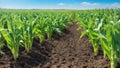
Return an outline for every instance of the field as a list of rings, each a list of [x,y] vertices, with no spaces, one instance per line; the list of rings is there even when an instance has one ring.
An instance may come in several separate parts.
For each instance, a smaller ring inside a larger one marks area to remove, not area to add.
[[[120,59],[120,13],[120,9],[106,9],[86,10],[2,10],[1,8],[0,13],[0,68],[115,68],[119,68],[120,66],[119,57]]]

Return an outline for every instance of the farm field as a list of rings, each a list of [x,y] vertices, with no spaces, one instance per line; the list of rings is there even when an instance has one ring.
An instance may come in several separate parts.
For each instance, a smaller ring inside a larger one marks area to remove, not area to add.
[[[119,57],[120,59],[120,41],[119,43],[120,37],[120,9],[97,9],[95,10],[0,10],[0,68],[119,68],[120,66]]]

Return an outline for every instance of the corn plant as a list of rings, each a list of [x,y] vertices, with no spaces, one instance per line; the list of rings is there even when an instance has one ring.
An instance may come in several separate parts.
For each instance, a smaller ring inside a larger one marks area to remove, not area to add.
[[[84,11],[80,13],[80,17],[78,14],[79,19],[78,17],[78,20],[83,28],[84,30],[81,36],[81,37],[87,34],[88,35],[90,40],[92,44],[94,49],[95,54],[96,56],[98,52],[97,52],[99,47],[101,47],[103,51],[104,55],[105,58],[107,56],[110,60],[111,64],[111,68],[115,68],[117,64],[118,60],[120,57],[120,46],[119,48],[120,42],[119,44],[120,40],[119,42],[120,38],[120,22],[119,9],[104,9],[102,10],[84,10]]]
[[[0,55],[4,54],[4,53],[1,49],[3,48],[5,44],[4,43],[4,39],[1,33],[0,34]],[[2,29],[3,26],[2,23],[0,23],[0,29]],[[2,22],[2,21],[4,17],[1,17],[0,22]],[[0,30],[0,31],[1,31],[2,30]]]
[[[6,24],[7,28],[6,29],[2,28],[1,29],[0,31],[2,35],[7,43],[7,47],[9,48],[12,53],[15,60],[17,59],[15,58],[17,58],[19,54],[18,55],[19,51],[20,41],[21,40],[20,36],[20,32],[21,28],[22,27],[18,26],[16,18],[16,16],[14,16],[12,20],[11,17],[7,19],[10,21],[7,21],[7,26]],[[14,22],[16,23],[13,23]]]
[[[24,48],[25,46],[25,49],[28,53],[29,51],[32,47],[33,39],[35,36],[35,28],[36,30],[35,26],[34,28],[36,21],[37,18],[33,19],[32,21],[28,19],[28,21],[24,16],[24,20],[22,22],[21,20],[22,29],[21,27],[22,32],[21,30],[21,35],[22,41],[21,42],[23,46]]]
[[[3,55],[4,53],[1,49],[3,48],[5,44],[4,45],[4,40],[2,39],[4,39],[2,35],[0,33],[0,55]]]
[[[69,11],[71,12],[64,10],[66,11],[59,11],[59,10],[54,11],[52,10],[48,11],[40,10],[42,11],[38,10],[0,10],[0,50],[3,46],[7,46],[10,50],[12,54],[14,59],[16,60],[16,59],[19,55],[19,47],[23,46],[28,53],[32,47],[33,39],[35,37],[39,37],[40,39],[40,43],[42,43],[46,38],[45,39],[46,35],[49,40],[52,36],[54,31],[55,31],[59,34],[61,34],[61,30],[65,28],[71,19],[72,13],[72,11]]]

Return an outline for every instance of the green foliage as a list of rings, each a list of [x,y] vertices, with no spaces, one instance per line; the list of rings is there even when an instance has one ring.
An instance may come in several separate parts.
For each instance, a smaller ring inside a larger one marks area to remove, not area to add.
[[[21,27],[17,24],[16,16],[12,16],[7,18],[7,24],[5,26],[7,26],[7,28],[1,28],[1,30],[0,31],[6,42],[7,42],[7,47],[10,49],[11,52],[12,52],[14,59],[16,59],[18,57],[18,53],[19,53],[19,45],[20,45],[20,40],[22,39],[20,38],[20,30],[21,30]],[[13,17],[12,19],[11,17]],[[9,21],[8,21],[9,20]],[[13,23],[14,22],[14,23]],[[3,25],[4,26],[4,25]]]
[[[8,47],[13,55],[13,58],[16,60],[19,55],[19,48],[20,46],[24,47],[27,52],[29,52],[32,47],[33,42],[33,38],[35,37],[39,37],[40,39],[40,43],[42,43],[45,39],[46,35],[49,40],[51,38],[54,31],[58,32],[58,34],[61,34],[61,30],[67,26],[70,22],[72,14],[73,11],[61,10],[48,10],[50,11],[42,10],[0,10],[0,53],[3,54],[3,52],[1,50],[3,46],[6,46]],[[8,45],[5,45],[4,40],[7,44]]]
[[[78,12],[77,19],[80,23],[80,26],[82,26],[84,31],[83,32],[81,36],[82,38],[84,35],[88,35],[91,42],[93,46],[95,54],[96,55],[98,54],[98,50],[100,46],[101,47],[103,51],[104,55],[104,57],[106,56],[110,59],[111,63],[111,68],[115,68],[119,58],[120,58],[120,32],[120,9],[104,9],[100,10],[84,10],[80,12]]]

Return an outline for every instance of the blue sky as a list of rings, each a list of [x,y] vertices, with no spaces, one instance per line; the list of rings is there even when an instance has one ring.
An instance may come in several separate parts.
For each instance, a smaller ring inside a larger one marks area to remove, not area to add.
[[[16,9],[87,9],[102,8],[120,8],[120,0],[0,0],[0,8]]]

